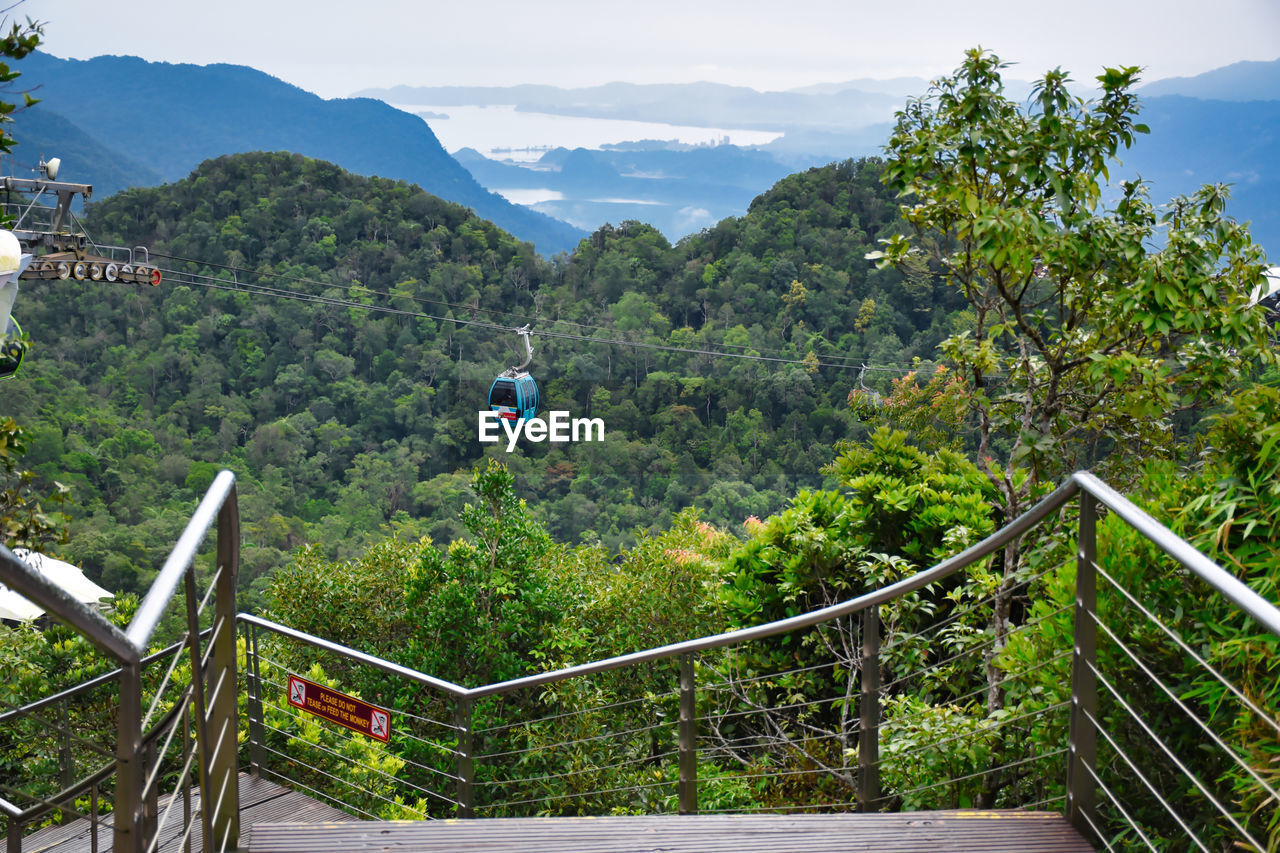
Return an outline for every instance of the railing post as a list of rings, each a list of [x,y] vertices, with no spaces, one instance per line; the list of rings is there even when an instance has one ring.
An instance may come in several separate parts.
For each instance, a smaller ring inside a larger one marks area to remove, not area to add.
[[[1097,630],[1095,618],[1097,611],[1096,580],[1096,502],[1092,495],[1082,491],[1080,501],[1072,666],[1072,688],[1070,714],[1066,803],[1066,815],[1070,823],[1083,835],[1089,837],[1094,833],[1089,824],[1095,819],[1096,784],[1091,774],[1096,772],[1096,729],[1084,713],[1097,720],[1096,638]]]
[[[188,627],[187,644],[190,657],[192,702],[194,712],[198,758],[196,763],[201,795],[201,821],[204,850],[214,850],[211,810],[216,809],[216,800],[213,792],[212,775],[212,748],[209,735],[209,718],[206,712],[206,667],[202,664],[203,656],[200,644],[201,635],[197,605],[199,598],[196,586],[194,565],[188,565],[184,575],[184,580]]]
[[[880,776],[878,742],[878,731],[880,716],[880,671],[879,660],[880,638],[880,624],[877,605],[872,605],[862,611],[862,636],[860,670],[860,725],[859,734],[857,806],[860,812],[871,811],[880,797]]]
[[[64,790],[71,788],[76,780],[70,728],[70,719],[67,700],[63,699],[58,704],[59,726],[61,737],[59,753],[60,782]],[[64,808],[61,813],[59,823],[66,824],[73,818],[71,812]],[[74,795],[66,805],[74,807],[75,800]]]
[[[215,849],[236,849],[239,841],[239,823],[237,737],[236,591],[240,551],[240,530],[236,487],[232,486],[217,516],[217,565],[219,570],[215,593],[214,632],[211,641],[213,645],[209,671],[213,679],[213,696],[207,712],[208,730],[213,742],[206,756],[210,763],[208,777],[214,789],[202,792],[202,811],[217,797],[219,803],[210,819]]]
[[[21,853],[24,828],[23,823],[15,816],[9,815],[6,820],[7,825],[6,836],[6,849],[7,853]]]
[[[143,765],[141,741],[141,663],[125,661],[121,665],[119,683],[119,700],[116,757],[116,783],[113,850],[117,853],[140,853],[144,848],[141,823],[142,813],[142,793],[145,771]]]
[[[697,736],[696,689],[694,656],[691,652],[680,655],[680,676],[678,769],[678,809],[680,814],[696,814],[698,809],[697,798]]]
[[[148,839],[148,844],[155,838],[158,828],[158,816],[159,812],[158,783],[147,788],[142,804],[143,824],[145,828],[144,837]],[[148,741],[143,750],[145,761],[144,765],[148,775],[158,762],[156,746],[154,741]]]
[[[473,723],[472,702],[469,697],[458,697],[455,706],[455,726],[457,730],[457,790],[457,817],[462,818],[474,818],[474,769],[472,752],[473,746]]]
[[[264,763],[265,727],[262,699],[258,642],[258,633],[255,625],[251,623],[246,625],[247,633],[246,673],[248,690],[249,736],[250,773],[260,775]]]

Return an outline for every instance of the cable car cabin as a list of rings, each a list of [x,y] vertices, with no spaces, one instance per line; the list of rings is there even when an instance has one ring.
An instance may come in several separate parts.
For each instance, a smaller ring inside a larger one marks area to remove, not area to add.
[[[488,402],[490,410],[498,412],[500,417],[507,420],[528,420],[536,415],[539,405],[539,390],[534,378],[524,371],[517,372],[508,370],[495,379],[489,392]]]

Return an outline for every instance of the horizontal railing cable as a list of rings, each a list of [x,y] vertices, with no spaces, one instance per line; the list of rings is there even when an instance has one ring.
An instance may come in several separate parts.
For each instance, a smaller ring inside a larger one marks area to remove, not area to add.
[[[1142,730],[1150,741],[1158,747],[1180,772],[1239,833],[1258,849],[1264,849],[1230,813],[1199,778],[1186,765],[1172,750],[1150,727],[1142,715],[1138,714],[1131,705],[1096,667],[1089,665],[1098,681]]]
[[[1023,623],[1002,637],[992,634],[982,641],[966,648],[950,657],[928,663],[920,668],[882,685],[881,690],[888,691],[901,683],[928,675],[931,670],[935,670],[992,646],[1003,640],[1007,642],[1008,638],[1019,634],[1050,618],[1071,610],[1075,605],[1070,604]]]
[[[1280,793],[1258,774],[1256,769],[1246,762],[1227,744],[1154,673],[1150,669],[1107,625],[1092,614],[1094,621],[1107,635],[1143,673],[1146,677],[1166,695],[1174,705],[1204,733],[1224,755],[1230,756],[1239,768],[1243,770],[1267,791],[1268,795],[1280,805]]]
[[[350,648],[343,645],[248,614],[240,613],[237,618],[241,621],[248,623],[285,637],[300,641],[383,671],[433,688],[453,696],[458,697],[470,695],[471,691],[452,683]]]
[[[111,750],[84,738],[79,735],[69,727],[33,713],[27,713],[18,719],[26,719],[39,724],[45,731],[58,733],[70,737],[75,744],[104,757],[113,758],[115,753]],[[18,710],[24,710],[28,706],[18,707],[0,697],[0,702]]]
[[[307,747],[313,748],[339,759],[347,765],[363,768],[398,784],[409,788],[417,792],[440,800],[449,803],[454,802],[446,797],[428,789],[423,788],[411,782],[399,778],[380,769],[364,763],[317,743],[305,743]],[[291,737],[288,732],[273,726],[268,723],[264,723],[265,728],[276,733]]]
[[[753,716],[762,713],[770,713],[799,710],[812,707],[818,707],[845,702],[846,698],[842,696],[830,696],[824,698],[811,700],[804,702],[770,705],[764,705],[751,702],[751,709],[722,712],[716,712],[710,715],[717,721],[722,721]],[[751,701],[744,698],[740,701]]]
[[[532,720],[508,723],[487,727],[478,727],[474,730],[476,734],[489,734],[517,728],[521,728],[535,722],[544,722],[562,720],[608,710],[614,710],[652,702],[658,699],[668,699],[679,695],[675,690],[667,692],[585,708],[577,709],[556,714],[539,717]]]
[[[725,688],[733,689],[739,686],[783,679],[791,676],[811,673],[826,669],[833,669],[841,666],[842,661],[832,661],[814,665],[755,676],[732,678],[719,670],[714,664],[701,662],[700,665],[714,674],[726,680],[719,682],[713,682],[705,684],[699,684],[699,691],[719,691]],[[849,662],[844,662],[847,667]]]
[[[661,723],[617,732],[605,732],[598,735],[520,749],[490,753],[476,753],[474,757],[478,760],[504,758],[568,746],[618,739],[637,734],[641,734],[670,727],[671,723]]]
[[[587,791],[559,794],[552,794],[520,800],[502,802],[502,807],[509,807],[567,800],[580,799],[587,797],[598,797],[604,795],[672,787],[678,784],[676,778],[657,782],[641,783]],[[493,807],[477,805],[477,809]]]
[[[1135,830],[1150,850],[1159,852],[1158,848],[1154,845],[1138,823],[1129,814],[1115,794],[1100,777],[1094,768],[1087,763],[1082,765],[1084,769],[1097,787],[1120,813],[1130,827]],[[1108,838],[1110,834],[1102,831],[1088,815],[1087,811],[1080,812],[1094,831],[1096,837],[1104,839]],[[1113,849],[1108,842],[1108,849]]]
[[[361,794],[413,813],[424,819],[429,816],[411,807],[359,786],[354,783],[316,767],[294,756],[288,755],[268,746],[264,746],[265,750],[288,760],[291,764],[307,769],[320,776],[340,784]],[[345,806],[359,810],[374,820],[379,819],[376,815],[372,815],[348,803],[342,803]],[[306,787],[303,783],[290,779],[291,783]],[[447,802],[453,802],[439,795],[434,795]],[[334,801],[343,802],[331,797]]]
[[[941,620],[926,626],[915,632],[897,632],[894,637],[887,639],[880,649],[882,655],[901,645],[920,640],[929,640],[931,636],[959,620],[980,613],[982,608],[992,604],[998,599],[1011,594],[1022,587],[1026,587],[1056,570],[1051,568],[1043,570],[1033,575],[1017,580],[1010,590],[1003,593],[997,592],[978,600],[969,602],[962,608],[954,608]]]
[[[1066,798],[1065,794],[1060,794],[1055,796],[1018,806],[1018,810],[1031,811],[1039,810],[1042,807],[1051,803],[1063,802]]]
[[[895,790],[890,794],[881,796],[880,801],[888,800],[892,797],[903,797],[986,776],[992,773],[1039,762],[1066,754],[1069,750],[1064,747],[1048,752],[1035,755],[1022,759],[998,765],[994,765],[986,769],[905,790]]]
[[[376,821],[380,820],[379,816],[308,785],[298,780],[267,767],[262,767],[260,772],[274,777],[296,789],[302,789],[314,797],[332,803],[342,809],[357,813],[371,821]],[[266,751],[289,759],[288,755],[267,747]]]
[[[398,727],[395,731],[394,736],[398,739],[403,739],[414,742],[438,751],[443,754],[456,757],[460,754],[455,747],[444,744],[416,735],[402,727]]]
[[[827,775],[832,772],[832,768],[815,767],[810,768],[785,770],[781,769],[758,773],[748,772],[719,776],[699,777],[699,784],[718,782],[746,781],[795,778],[819,775]],[[856,770],[856,765],[852,764],[840,769],[851,774]]]
[[[0,791],[13,796],[20,796],[32,801],[26,808],[22,808],[13,803],[7,804],[15,808],[11,813],[9,808],[3,810],[11,820],[17,820],[23,823],[28,823],[54,811],[63,811],[78,819],[93,820],[91,815],[82,814],[75,806],[74,792],[79,789],[80,783],[50,795],[43,796],[13,788],[6,783],[0,782]],[[103,781],[114,772],[114,766],[108,766],[93,775],[101,776]],[[97,824],[101,825],[102,821],[98,819]]]
[[[1071,657],[1073,651],[1065,650],[1053,656],[1046,658],[1038,663],[1025,669],[1015,672],[1007,673],[1005,677],[980,686],[967,693],[956,696],[945,696],[947,704],[956,705],[962,705],[968,700],[977,698],[985,694],[993,687],[1004,687],[1005,685],[1018,683],[1023,677]],[[906,717],[893,717],[895,722],[913,718],[917,715],[910,715]],[[883,685],[882,690],[887,691],[890,685]],[[898,680],[902,681],[915,676],[908,676]]]
[[[856,806],[856,802],[851,799],[846,801],[834,801],[789,805],[775,805],[748,807],[732,809],[717,809],[711,808],[699,811],[704,814],[763,814],[799,812],[852,812]]]
[[[1280,722],[1262,709],[1199,654],[1175,631],[1169,627],[1139,601],[1122,585],[1101,567],[1095,563],[1094,568],[1114,588],[1123,595],[1128,602],[1151,622],[1159,628],[1185,653],[1194,659],[1201,668],[1211,675],[1259,718],[1280,735]]]
[[[51,695],[22,706],[17,706],[0,698],[0,702],[10,706],[13,710],[0,713],[0,725],[27,711],[31,711],[75,697],[119,678],[121,670],[117,668]],[[143,668],[179,650],[184,646],[185,640],[181,640],[141,658],[139,662]],[[210,629],[206,629],[202,633],[203,637]]]
[[[882,753],[882,764],[888,754],[895,759],[902,759],[956,741],[980,736],[1000,729],[1019,721],[1044,715],[1053,711],[1070,706],[1070,700],[1066,700],[1021,714],[997,718],[994,723],[923,744],[910,749],[891,753]]]
[[[1081,712],[1086,721],[1100,734],[1116,754],[1151,795],[1159,806],[1180,826],[1188,838],[1194,841],[1198,847],[1208,853],[1209,849],[1196,835],[1180,814],[1156,787],[1153,783],[1093,715],[1083,708]]]
[[[487,788],[507,787],[571,778],[596,773],[612,771],[621,768],[639,765],[659,763],[663,760],[677,755],[677,751],[667,751],[653,755],[647,755],[643,757],[624,761],[614,762],[607,765],[586,768],[558,773],[524,777],[516,779],[484,780],[478,780],[474,782],[475,786]]]

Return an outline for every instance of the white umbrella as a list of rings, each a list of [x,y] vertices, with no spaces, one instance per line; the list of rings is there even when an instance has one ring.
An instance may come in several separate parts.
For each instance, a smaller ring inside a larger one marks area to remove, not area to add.
[[[42,615],[45,611],[18,594],[0,584],[0,619],[11,621],[22,622],[30,621]]]
[[[114,594],[88,579],[81,570],[73,565],[37,552],[31,552],[25,549],[16,549],[12,552],[47,579],[60,587],[75,599],[86,604],[96,604],[103,598],[114,598]],[[0,618],[16,621],[27,621],[43,614],[44,610],[8,588],[0,584]]]

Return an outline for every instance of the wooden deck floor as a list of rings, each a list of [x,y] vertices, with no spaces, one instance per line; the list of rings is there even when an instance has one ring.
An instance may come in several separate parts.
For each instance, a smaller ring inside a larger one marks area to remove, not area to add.
[[[277,823],[254,826],[248,848],[251,853],[327,853],[333,851],[435,851],[571,853],[765,853],[825,851],[895,853],[1014,853],[1092,853],[1093,848],[1057,813],[1005,811],[948,811],[887,814],[666,816],[575,818],[520,818],[379,823],[358,821],[328,824]]]
[[[667,816],[574,818],[518,818],[405,822],[365,822],[305,795],[248,774],[239,775],[241,814],[240,850],[255,853],[341,853],[412,851],[472,851],[476,853],[693,853],[813,853],[817,851],[907,853],[1092,853],[1093,849],[1058,813],[1006,811],[953,811],[880,814]],[[23,839],[23,853],[88,853],[91,849],[91,826],[84,820],[41,830]],[[108,814],[99,826],[97,850],[112,849],[112,821]],[[160,851],[180,851],[182,839],[176,830],[164,830]],[[203,842],[198,831],[192,833],[192,850],[199,853]],[[198,803],[198,791],[193,792],[193,809]]]
[[[242,849],[251,835],[251,828],[282,820],[308,822],[321,822],[328,827],[347,821],[357,821],[353,816],[302,794],[242,772],[238,779]],[[93,829],[87,818],[63,825],[44,828],[23,838],[22,853],[89,853],[93,848]],[[180,829],[168,828],[182,824],[182,804],[179,800],[174,817],[161,831],[162,840],[158,851],[173,853],[182,849]],[[112,849],[114,821],[111,813],[102,817],[97,830],[97,851],[108,851]],[[192,853],[201,853],[203,846],[202,835],[198,827],[191,833]],[[192,810],[199,807],[199,789],[192,791]],[[167,805],[167,798],[158,806],[162,815]]]

